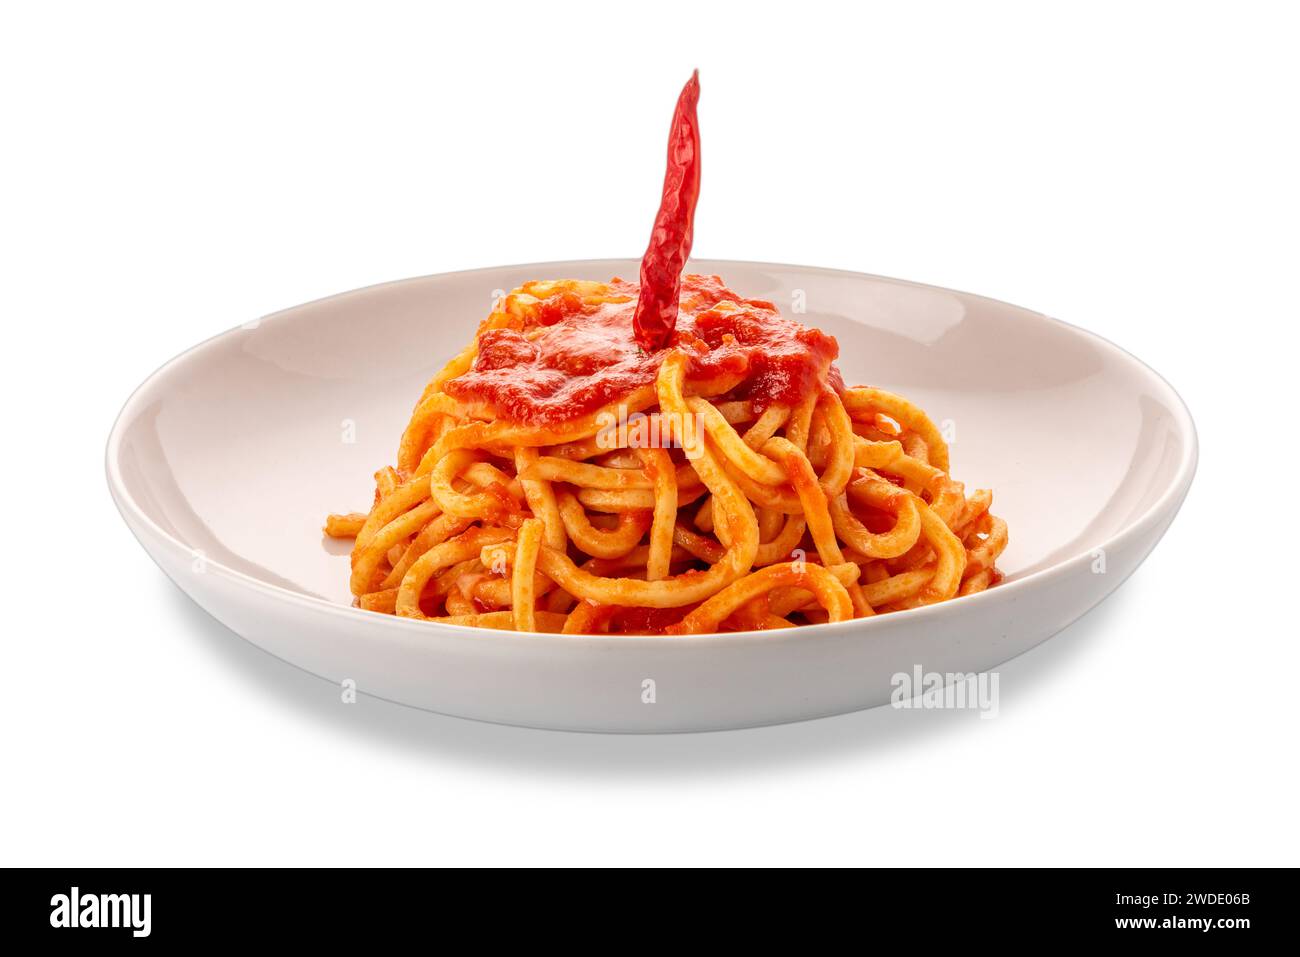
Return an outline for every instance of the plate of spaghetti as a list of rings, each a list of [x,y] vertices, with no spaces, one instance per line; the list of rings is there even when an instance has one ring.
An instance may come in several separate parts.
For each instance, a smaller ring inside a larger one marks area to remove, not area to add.
[[[445,713],[541,727],[614,731],[704,730],[788,721],[853,710],[889,701],[898,674],[984,671],[1060,631],[1115,589],[1148,553],[1172,520],[1195,473],[1196,431],[1178,395],[1145,365],[1100,338],[1039,314],[973,295],[854,273],[805,267],[689,259],[700,180],[699,79],[691,77],[673,113],[662,202],[644,258],[499,267],[395,282],[296,307],[222,334],[164,365],[127,402],[108,440],[109,485],[128,526],[176,583],[231,629],[286,660],[360,691]]]

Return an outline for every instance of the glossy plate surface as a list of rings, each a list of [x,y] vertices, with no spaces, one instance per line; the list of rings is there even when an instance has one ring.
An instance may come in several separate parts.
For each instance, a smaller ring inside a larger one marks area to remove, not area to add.
[[[1183,501],[1196,467],[1196,437],[1191,417],[1173,389],[1141,362],[1097,336],[1033,312],[973,295],[867,275],[805,267],[722,261],[692,261],[691,271],[717,273],[742,295],[773,300],[781,310],[838,337],[845,382],[877,385],[907,395],[953,433],[952,473],[969,488],[993,488],[995,512],[1010,524],[1010,543],[999,564],[1008,578],[988,592],[931,607],[855,622],[762,633],[689,637],[559,637],[464,629],[373,614],[349,607],[347,544],[324,540],[319,529],[326,512],[367,509],[375,469],[392,462],[398,439],[425,381],[467,342],[497,295],[529,279],[635,277],[636,261],[603,260],[511,266],[418,278],[363,289],[290,309],[219,335],[165,364],[130,397],[113,429],[106,454],[110,490],[129,527],[166,573],[199,604],[241,636],[332,682],[352,678],[361,692],[449,714],[538,727],[614,731],[705,730],[789,721],[859,709],[889,701],[894,673],[985,671],[1042,641],[1077,619],[1120,584],[1158,541]],[[645,681],[654,681],[654,703],[643,702]]]

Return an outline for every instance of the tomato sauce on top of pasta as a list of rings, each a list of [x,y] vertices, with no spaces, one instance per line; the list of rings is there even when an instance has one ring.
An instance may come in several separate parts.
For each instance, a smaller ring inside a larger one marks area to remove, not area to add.
[[[771,404],[794,405],[824,383],[843,388],[833,362],[839,351],[834,337],[781,316],[772,302],[741,297],[715,276],[688,275],[682,276],[678,320],[665,348],[649,353],[639,346],[632,331],[639,285],[618,279],[607,282],[529,282],[508,297],[479,330],[477,355],[471,369],[444,384],[446,393],[462,401],[484,403],[500,418],[528,426],[554,426],[587,415],[655,382],[661,363],[671,349],[680,348],[689,356],[687,378],[693,380],[733,376],[743,380],[730,397],[751,400],[760,412]]]

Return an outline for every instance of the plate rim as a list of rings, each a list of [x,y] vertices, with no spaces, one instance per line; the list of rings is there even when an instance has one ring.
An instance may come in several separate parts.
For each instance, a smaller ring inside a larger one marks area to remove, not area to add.
[[[863,279],[952,294],[1030,313],[1119,356],[1165,388],[1185,443],[1176,472],[1163,492],[1142,514],[1090,549],[973,595],[880,616],[770,631],[715,632],[687,635],[575,635],[483,629],[376,613],[285,588],[208,558],[205,567],[237,585],[273,599],[355,619],[361,624],[428,636],[430,626],[443,638],[460,637],[480,641],[487,638],[587,645],[597,643],[642,648],[647,646],[745,644],[760,640],[766,644],[782,644],[821,636],[830,637],[872,628],[906,614],[912,622],[923,616],[947,615],[974,602],[988,603],[1018,594],[1031,584],[1068,574],[1078,565],[1091,562],[1095,550],[1112,550],[1177,510],[1191,487],[1199,459],[1199,440],[1195,422],[1184,399],[1166,378],[1134,354],[1097,333],[1049,315],[988,296],[925,283],[839,268],[749,260],[702,258],[687,262],[774,269]],[[247,322],[222,330],[164,361],[131,392],[115,418],[105,446],[105,471],[111,497],[126,524],[139,541],[137,522],[163,543],[185,555],[193,550],[153,520],[127,490],[119,467],[122,436],[144,394],[169,370],[219,341],[236,336],[251,327]],[[335,293],[268,313],[256,320],[256,327],[302,309],[388,287],[499,270],[528,270],[543,276],[540,270],[635,263],[628,258],[598,258],[495,265],[434,273],[379,282]]]

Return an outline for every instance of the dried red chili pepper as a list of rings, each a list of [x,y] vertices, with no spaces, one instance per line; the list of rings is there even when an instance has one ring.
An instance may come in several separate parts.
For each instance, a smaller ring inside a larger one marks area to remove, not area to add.
[[[642,349],[652,352],[667,346],[677,320],[681,273],[689,256],[693,239],[693,219],[700,186],[700,137],[696,110],[699,96],[698,71],[695,71],[681,92],[673,118],[668,145],[667,164],[661,203],[640,272],[640,292],[634,319],[634,336]]]

